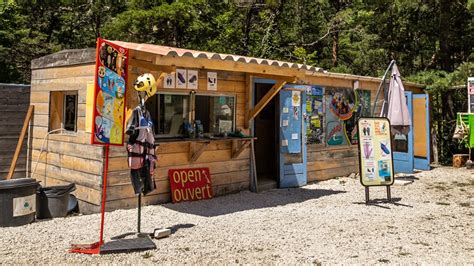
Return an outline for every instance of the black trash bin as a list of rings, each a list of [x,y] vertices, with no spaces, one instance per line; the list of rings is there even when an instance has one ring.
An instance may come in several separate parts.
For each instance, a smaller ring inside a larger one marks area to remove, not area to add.
[[[0,180],[0,227],[19,226],[33,222],[35,220],[36,204],[36,194],[38,186],[38,182],[34,179],[28,178],[20,178],[22,179]]]
[[[40,187],[37,192],[37,219],[45,219],[61,217],[66,217],[68,213],[68,208],[70,193],[75,190],[75,184],[71,183],[73,184],[58,186]]]

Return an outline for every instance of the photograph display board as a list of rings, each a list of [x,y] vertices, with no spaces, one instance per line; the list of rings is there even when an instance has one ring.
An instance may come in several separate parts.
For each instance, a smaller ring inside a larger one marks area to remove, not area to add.
[[[125,117],[125,99],[127,82],[128,50],[105,40],[99,38],[97,41],[96,62],[96,79],[94,91],[94,100],[92,121],[93,131],[91,139],[91,144],[114,145],[123,145]]]
[[[358,120],[359,152],[360,178],[362,185],[367,186],[387,186],[392,185],[394,181],[393,158],[391,143],[391,139],[390,124],[387,118],[378,118],[361,118]]]

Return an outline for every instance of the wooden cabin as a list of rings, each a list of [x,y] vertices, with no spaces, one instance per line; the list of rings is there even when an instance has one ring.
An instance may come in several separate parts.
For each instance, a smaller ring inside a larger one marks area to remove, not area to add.
[[[343,96],[342,104],[350,105],[350,113],[361,106],[358,96],[363,97],[364,116],[373,107],[380,78],[375,78],[327,72],[320,68],[299,64],[263,59],[174,48],[155,45],[111,41],[128,50],[128,81],[126,93],[126,109],[133,109],[138,103],[132,84],[140,74],[151,73],[156,77],[169,77],[160,79],[157,95],[146,102],[155,123],[156,141],[161,145],[157,148],[158,166],[155,176],[157,188],[141,201],[147,205],[171,201],[168,170],[178,168],[208,167],[212,178],[212,187],[215,196],[249,190],[256,172],[256,187],[260,190],[277,187],[296,186],[358,172],[358,153],[353,136],[340,136],[349,125],[348,118],[330,117],[330,97]],[[31,104],[35,106],[28,148],[29,173],[46,186],[72,182],[76,184],[76,195],[83,213],[99,212],[101,200],[102,177],[105,164],[103,146],[91,144],[92,116],[94,105],[94,94],[96,49],[79,49],[62,51],[32,61]],[[136,207],[136,197],[130,182],[125,146],[110,147],[107,192],[107,210]],[[194,122],[200,120],[204,128],[205,138],[185,138],[178,130],[183,121]],[[197,80],[192,88],[178,88],[178,73],[197,73]],[[238,130],[248,138],[221,136],[223,127],[233,132]],[[423,86],[405,82],[405,90],[423,94]],[[300,134],[283,131],[287,125],[302,125],[293,128]],[[301,105],[296,109],[286,98],[300,96],[295,102]],[[297,176],[295,184],[282,182],[284,177]],[[254,139],[255,164],[252,160],[251,139]],[[217,86],[209,85],[209,79],[217,77]],[[327,137],[338,140],[328,144]],[[295,142],[300,150],[292,151]],[[290,134],[287,139],[283,139],[284,134]]]

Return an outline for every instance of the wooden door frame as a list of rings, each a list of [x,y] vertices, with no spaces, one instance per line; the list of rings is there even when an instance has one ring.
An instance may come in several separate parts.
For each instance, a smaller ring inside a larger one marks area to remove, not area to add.
[[[276,80],[263,78],[253,77],[251,83],[251,108],[255,108],[256,102],[255,96],[256,92],[256,84],[263,84],[274,85],[278,82]],[[279,164],[280,166],[279,156],[275,156],[277,160],[276,164],[277,166],[275,170],[276,177],[278,177],[277,183],[279,183],[280,170]],[[255,132],[255,119],[250,120],[250,126],[252,137],[256,137]],[[277,142],[279,138],[279,127],[275,132],[276,135],[275,138]],[[279,145],[277,144],[276,146],[278,151],[279,149]],[[255,166],[256,168],[257,162],[257,158],[254,159],[256,159]],[[274,97],[278,97],[279,93]],[[255,172],[257,172],[257,169],[255,169]]]

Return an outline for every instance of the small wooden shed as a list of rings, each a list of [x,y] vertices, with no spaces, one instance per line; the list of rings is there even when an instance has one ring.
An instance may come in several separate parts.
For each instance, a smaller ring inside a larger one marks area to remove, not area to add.
[[[142,73],[151,73],[157,78],[161,76],[157,95],[148,101],[147,105],[155,122],[156,140],[161,145],[157,148],[158,166],[155,177],[157,189],[143,199],[143,204],[156,204],[171,201],[168,169],[179,168],[209,167],[214,195],[222,195],[249,189],[253,170],[257,173],[257,184],[260,189],[303,185],[307,183],[358,172],[358,154],[354,136],[347,133],[354,125],[347,113],[367,114],[374,104],[379,78],[332,73],[316,67],[286,62],[233,55],[196,51],[156,45],[111,41],[128,50],[128,83],[126,109],[132,109],[138,104],[132,82]],[[99,212],[104,162],[104,147],[91,145],[92,112],[96,53],[95,49],[62,50],[32,61],[31,104],[35,106],[28,151],[29,173],[45,185],[51,185],[74,182],[77,188],[75,193],[80,202],[81,212]],[[136,199],[130,180],[125,147],[111,147],[108,171],[107,206],[108,210],[136,207]],[[183,121],[194,122],[196,119],[202,122],[205,138],[186,138],[178,129]],[[251,151],[248,138],[221,136],[224,129],[230,132],[240,130],[243,134],[255,138],[255,161],[256,169],[252,169]],[[423,93],[423,86],[405,82],[405,88],[414,93]],[[296,175],[299,182],[293,184],[281,182],[285,175]],[[300,128],[294,128],[300,135],[284,130],[298,121],[305,121]],[[294,108],[289,100],[299,96],[300,109]],[[299,153],[290,151],[297,139],[301,145]],[[194,74],[197,79],[183,86],[181,79],[187,79]]]

